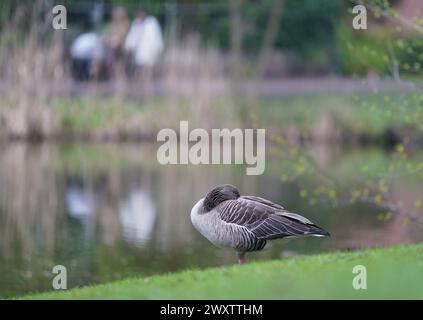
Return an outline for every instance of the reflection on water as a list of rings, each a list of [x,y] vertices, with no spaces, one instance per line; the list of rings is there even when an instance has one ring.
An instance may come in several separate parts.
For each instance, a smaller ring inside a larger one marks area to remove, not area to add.
[[[153,200],[150,194],[136,187],[130,194],[128,198],[123,201],[120,206],[119,211],[120,220],[122,227],[125,239],[130,242],[140,245],[145,244],[150,238],[153,230],[156,214]]]
[[[251,254],[252,259],[280,258],[289,253],[300,254],[337,249],[396,244],[423,240],[423,226],[416,223],[405,224],[403,217],[397,216],[385,221],[378,220],[379,208],[358,204],[334,208],[327,204],[309,204],[299,196],[298,181],[283,183],[280,178],[282,173],[277,159],[267,158],[267,170],[263,176],[245,176],[245,168],[241,166],[162,166],[157,163],[155,155],[156,147],[148,145],[39,145],[10,144],[2,146],[0,161],[0,297],[51,289],[51,271],[54,265],[61,264],[68,268],[68,287],[138,275],[142,276],[182,269],[233,264],[236,260],[232,250],[217,250],[193,229],[189,216],[192,205],[213,186],[222,183],[231,183],[238,186],[242,193],[259,195],[282,203],[289,209],[302,213],[332,232],[332,239],[300,239],[284,245],[275,241],[264,252]],[[404,182],[395,188],[395,197],[405,202],[415,199],[409,195],[420,191],[422,186]],[[313,154],[325,156],[317,162],[331,166],[339,162],[336,155],[324,151]],[[359,150],[353,156],[360,157]]]
[[[67,187],[66,198],[66,209],[70,216],[79,220],[82,222],[86,221],[89,216],[93,214],[95,205],[95,194],[90,190],[86,190],[82,184],[82,186],[76,185],[71,185]]]

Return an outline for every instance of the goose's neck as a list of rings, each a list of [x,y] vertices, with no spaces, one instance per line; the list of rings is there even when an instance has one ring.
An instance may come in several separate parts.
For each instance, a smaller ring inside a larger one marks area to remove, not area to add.
[[[204,206],[204,198],[202,198],[195,204],[191,211],[191,216],[196,215],[202,215],[206,213]]]

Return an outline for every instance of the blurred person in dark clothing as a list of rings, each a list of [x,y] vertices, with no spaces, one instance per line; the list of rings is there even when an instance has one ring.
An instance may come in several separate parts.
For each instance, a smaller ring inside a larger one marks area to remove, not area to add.
[[[70,47],[70,50],[72,77],[77,80],[88,80],[96,75],[98,67],[104,59],[105,53],[104,46],[101,38],[96,32],[84,32],[77,36],[73,41]]]

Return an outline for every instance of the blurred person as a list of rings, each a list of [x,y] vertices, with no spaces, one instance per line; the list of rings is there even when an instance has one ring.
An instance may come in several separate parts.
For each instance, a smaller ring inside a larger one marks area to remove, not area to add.
[[[81,80],[88,80],[94,75],[96,67],[104,58],[104,48],[101,37],[94,32],[85,32],[76,37],[72,43],[70,49],[70,54],[72,65],[72,75],[74,79]]]
[[[150,15],[145,11],[139,11],[131,26],[125,41],[125,50],[131,54],[134,62],[138,69],[145,73],[146,69],[151,69],[156,65],[163,50],[163,42],[162,31],[159,23],[155,17]]]
[[[105,45],[106,51],[106,62],[110,70],[112,70],[117,61],[123,58],[123,49],[125,41],[129,28],[129,21],[127,17],[126,12],[124,8],[120,6],[113,8],[112,15],[112,19],[109,25],[107,26],[103,35],[103,40]]]

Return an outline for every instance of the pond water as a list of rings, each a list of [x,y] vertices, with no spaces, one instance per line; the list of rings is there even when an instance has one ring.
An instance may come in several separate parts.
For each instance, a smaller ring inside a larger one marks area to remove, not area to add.
[[[236,264],[236,255],[230,250],[216,249],[192,227],[189,214],[192,206],[212,187],[218,184],[229,183],[236,185],[243,194],[258,195],[282,204],[291,211],[301,213],[331,232],[332,237],[328,239],[310,238],[293,240],[287,243],[274,241],[262,252],[247,255],[247,259],[280,259],[292,255],[302,255],[333,250],[416,242],[423,240],[423,226],[420,222],[405,223],[404,217],[394,215],[389,219],[380,219],[381,208],[367,204],[348,204],[336,206],[323,202],[311,203],[301,196],[300,190],[313,181],[313,177],[283,180],[284,168],[281,164],[282,160],[269,154],[265,173],[260,176],[245,176],[245,167],[238,165],[215,166],[211,165],[196,166],[188,165],[161,166],[156,161],[156,146],[137,144],[61,144],[46,144],[32,145],[16,143],[3,145],[0,157],[0,297],[10,297],[32,292],[51,290],[52,268],[56,265],[65,265],[68,273],[68,287],[105,282],[130,276],[146,276],[185,269]],[[390,157],[386,151],[373,149],[344,151],[331,149],[313,152],[326,167],[340,168],[344,176],[355,176],[357,162],[366,163],[369,156]],[[396,188],[396,197],[406,204],[418,197],[423,185],[421,181],[401,180]],[[342,168],[349,159],[353,159],[349,168]]]

